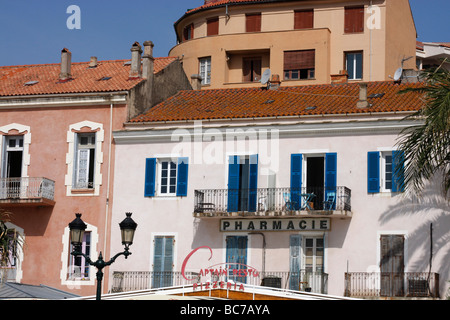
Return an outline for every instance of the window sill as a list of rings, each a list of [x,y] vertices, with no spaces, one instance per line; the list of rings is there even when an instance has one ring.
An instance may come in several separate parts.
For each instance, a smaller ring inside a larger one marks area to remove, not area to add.
[[[82,188],[78,189],[72,188],[71,191],[72,194],[94,194],[95,190],[96,189],[90,188],[86,188],[80,189]]]

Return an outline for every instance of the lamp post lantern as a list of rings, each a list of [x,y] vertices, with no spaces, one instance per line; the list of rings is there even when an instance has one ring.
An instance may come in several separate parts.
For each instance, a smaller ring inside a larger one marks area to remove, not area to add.
[[[103,277],[103,268],[112,264],[119,256],[124,255],[126,260],[130,254],[129,247],[133,242],[134,235],[137,225],[131,217],[132,213],[126,213],[126,217],[119,225],[121,231],[122,243],[124,246],[124,251],[117,254],[106,263],[103,259],[102,252],[99,253],[98,260],[94,262],[86,255],[81,251],[81,247],[85,231],[87,226],[81,219],[81,213],[76,213],[76,219],[69,223],[70,234],[73,247],[73,251],[70,255],[77,256],[83,256],[88,264],[96,267],[98,271],[96,275],[97,279],[97,285],[96,300],[101,300],[101,285]]]

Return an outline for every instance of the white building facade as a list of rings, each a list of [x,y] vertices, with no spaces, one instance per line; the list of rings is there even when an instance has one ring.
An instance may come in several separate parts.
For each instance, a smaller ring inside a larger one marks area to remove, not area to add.
[[[315,109],[298,105],[299,114],[282,116],[282,106],[277,111],[280,115],[270,115],[269,109],[287,90],[248,89],[245,102],[228,90],[210,91],[208,100],[198,92],[182,93],[154,108],[146,116],[126,124],[126,130],[114,132],[116,147],[114,181],[113,225],[121,219],[124,212],[133,212],[133,218],[139,224],[132,249],[133,255],[126,261],[117,261],[110,271],[110,291],[130,290],[177,285],[195,282],[202,286],[208,283],[239,290],[239,282],[288,289],[357,297],[445,297],[450,276],[448,232],[450,225],[448,202],[439,194],[439,183],[429,185],[419,200],[403,192],[403,171],[395,169],[402,160],[402,153],[397,146],[399,132],[418,123],[401,120],[418,106],[407,104],[411,97],[403,97],[402,106],[393,101],[397,84],[388,83],[382,96],[373,95],[375,89],[369,83],[369,103],[365,108],[356,106],[359,85],[326,86],[322,89],[341,90],[339,99],[336,92],[290,92],[288,101],[279,101],[285,105],[306,97],[325,97],[329,101],[317,102]],[[217,111],[221,93],[230,94],[227,111],[236,110],[233,118],[224,119],[215,115],[201,119],[195,115],[199,108],[204,115],[213,104]],[[266,116],[243,116],[248,100],[251,108],[266,111]],[[333,111],[333,105],[345,97],[354,96],[339,112]],[[112,252],[120,250],[120,244],[111,240]],[[188,114],[184,119],[168,115],[175,112]],[[118,231],[112,228],[112,240],[119,237]],[[390,105],[390,111],[378,111],[385,105]]]

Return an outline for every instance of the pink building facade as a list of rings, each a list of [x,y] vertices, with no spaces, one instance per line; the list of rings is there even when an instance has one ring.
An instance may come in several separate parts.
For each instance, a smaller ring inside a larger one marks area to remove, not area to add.
[[[132,47],[132,58],[127,60],[99,61],[94,56],[90,62],[72,63],[72,54],[65,48],[61,53],[61,63],[45,65],[32,65],[0,67],[0,157],[1,161],[0,192],[0,206],[11,213],[11,220],[7,225],[23,239],[24,245],[19,249],[20,257],[5,269],[8,281],[37,285],[43,284],[80,295],[94,294],[96,289],[95,268],[88,266],[84,259],[72,258],[68,223],[75,219],[75,213],[80,213],[88,226],[82,249],[95,261],[100,251],[107,259],[109,255],[109,241],[114,165],[112,131],[123,129],[123,123],[160,99],[153,95],[154,87],[166,77],[160,71],[164,69],[174,88],[159,89],[159,94],[173,94],[176,87],[190,89],[189,82],[184,78],[174,77],[177,72],[184,75],[177,58],[152,58],[152,42],[145,42],[143,48],[136,42]]]

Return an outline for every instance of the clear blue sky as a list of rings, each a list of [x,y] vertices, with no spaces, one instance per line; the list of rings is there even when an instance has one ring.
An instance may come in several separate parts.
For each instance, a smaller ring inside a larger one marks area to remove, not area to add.
[[[118,59],[126,59],[130,57],[130,47],[135,40],[142,44],[146,39],[155,42],[154,57],[167,56],[170,50],[176,43],[176,39],[173,24],[188,8],[194,8],[203,4],[204,0],[130,0],[126,1],[108,0],[0,0],[0,65],[12,65],[54,63],[60,62],[60,50],[66,46],[72,53],[72,60],[76,62],[89,60],[90,56],[97,56],[99,60]],[[418,32],[418,41],[450,42],[450,26],[448,16],[450,9],[450,0],[410,0]],[[81,30],[68,30],[66,23],[71,14],[65,12],[70,5],[77,5],[81,10]]]

